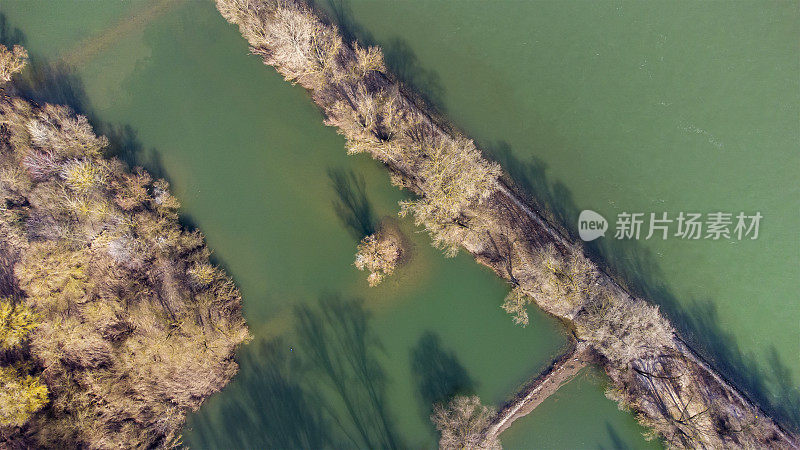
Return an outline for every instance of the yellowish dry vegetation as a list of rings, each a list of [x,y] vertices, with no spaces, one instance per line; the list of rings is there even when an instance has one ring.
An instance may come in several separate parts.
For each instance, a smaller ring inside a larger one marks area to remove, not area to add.
[[[48,401],[48,390],[38,375],[31,374],[32,370],[32,363],[26,362],[22,356],[30,334],[39,325],[37,316],[29,309],[23,305],[6,299],[0,299],[0,358],[3,362],[0,366],[0,427],[18,427],[23,425],[30,419],[31,415],[42,409]]]
[[[354,264],[360,270],[364,270],[369,271],[368,282],[371,287],[378,285],[387,276],[391,275],[401,260],[403,252],[403,245],[401,239],[396,233],[386,230],[382,230],[361,240],[358,246]]]
[[[620,394],[614,398],[636,413],[671,445],[689,447],[762,447],[788,441],[769,418],[756,419],[754,405],[738,398],[731,387],[713,376],[713,371],[692,359],[691,352],[681,346],[670,325],[657,308],[627,294],[585,257],[582,248],[563,239],[554,228],[526,207],[514,192],[503,185],[501,167],[485,159],[475,145],[434,115],[387,72],[377,48],[366,49],[344,41],[335,26],[326,22],[304,3],[296,0],[215,0],[224,18],[237,25],[254,52],[288,79],[305,87],[326,116],[325,124],[335,127],[345,137],[349,153],[367,153],[387,166],[395,185],[413,192],[417,197],[401,203],[401,214],[408,214],[432,236],[433,244],[452,256],[463,246],[514,286],[503,306],[520,325],[528,323],[527,306],[531,302],[566,322],[578,339],[589,344]],[[450,408],[441,410],[442,447],[479,447],[484,444],[471,441],[447,424],[471,424],[474,411],[482,411],[474,400],[462,399]]]
[[[61,106],[38,106],[5,95],[0,102],[0,277],[0,293],[12,293],[11,299],[0,302],[0,340],[3,350],[0,371],[0,442],[13,439],[17,445],[62,448],[131,448],[168,447],[178,443],[186,412],[198,409],[203,400],[224,386],[238,369],[233,359],[235,348],[249,337],[242,317],[240,295],[228,276],[211,263],[200,232],[183,229],[177,221],[178,204],[165,180],[154,180],[139,167],[132,171],[117,159],[102,157],[108,140],[95,134],[86,119]]]
[[[464,449],[475,450],[495,450],[501,448],[500,442],[495,437],[487,437],[484,433],[494,416],[494,411],[490,408],[481,404],[480,399],[476,396],[456,396],[447,405],[435,405],[433,414],[431,418],[441,435],[439,447],[444,450]]]
[[[21,45],[16,45],[10,50],[4,45],[0,44],[0,83],[2,83],[10,81],[13,75],[21,71],[27,63],[28,57],[27,51]]]

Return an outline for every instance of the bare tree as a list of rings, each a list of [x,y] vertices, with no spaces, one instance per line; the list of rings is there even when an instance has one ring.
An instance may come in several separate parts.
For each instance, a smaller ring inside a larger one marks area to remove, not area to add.
[[[359,243],[354,265],[360,270],[365,270],[369,271],[368,281],[370,286],[377,286],[386,276],[391,275],[401,259],[403,252],[402,243],[400,237],[395,233],[382,230],[374,234],[366,237]]]
[[[445,406],[439,404],[435,405],[433,414],[431,418],[441,435],[439,445],[440,449],[501,449],[500,442],[495,438],[485,436],[484,432],[489,425],[494,415],[494,411],[490,408],[481,404],[479,397],[475,396],[456,396]]]
[[[4,45],[0,44],[0,83],[9,82],[13,75],[21,71],[27,63],[28,57],[28,52],[21,46],[15,45],[11,51]]]

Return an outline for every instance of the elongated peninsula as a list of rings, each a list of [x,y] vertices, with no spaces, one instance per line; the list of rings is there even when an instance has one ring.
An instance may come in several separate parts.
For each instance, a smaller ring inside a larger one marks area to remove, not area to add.
[[[780,426],[686,345],[657,307],[631,295],[585,255],[581,246],[562,235],[519,195],[501,167],[485,158],[474,143],[423,104],[421,100],[386,71],[380,49],[345,41],[335,26],[305,4],[291,0],[217,0],[218,9],[228,21],[237,25],[253,51],[288,80],[304,87],[326,117],[325,124],[336,127],[345,138],[349,154],[366,153],[383,163],[391,173],[393,183],[418,195],[415,199],[400,203],[401,215],[409,215],[429,233],[435,245],[451,255],[463,248],[510,283],[512,289],[503,306],[520,323],[527,323],[526,305],[532,303],[563,321],[572,332],[584,358],[590,358],[611,378],[609,396],[636,414],[640,421],[673,447],[710,447],[781,448],[797,446],[797,437]],[[442,435],[441,447],[490,448],[500,446],[496,435],[513,421],[513,416],[538,404],[537,386],[557,386],[546,377],[569,377],[569,371],[559,364],[536,381],[521,399],[533,399],[529,405],[511,403],[509,417],[493,416],[469,398],[456,401],[450,407],[440,406],[433,416]]]

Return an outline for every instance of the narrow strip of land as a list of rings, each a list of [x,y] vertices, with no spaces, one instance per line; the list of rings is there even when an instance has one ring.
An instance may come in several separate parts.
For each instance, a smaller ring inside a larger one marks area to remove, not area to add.
[[[591,362],[589,355],[589,348],[585,343],[579,342],[569,351],[560,356],[542,373],[523,387],[516,396],[505,404],[499,411],[490,425],[483,433],[490,439],[496,439],[498,435],[511,426],[514,421],[530,413],[546,399],[553,394],[563,385],[570,380]]]
[[[473,142],[434,112],[386,70],[379,49],[344,41],[337,29],[302,2],[289,0],[269,4],[256,0],[216,0],[223,17],[238,25],[255,53],[289,80],[305,87],[326,118],[325,123],[336,127],[346,139],[349,153],[369,153],[391,170],[393,183],[420,196],[401,203],[401,210],[430,233],[435,245],[452,255],[460,246],[511,284],[510,310],[523,313],[530,302],[563,321],[586,347],[561,358],[503,408],[482,436],[493,437],[532,410],[585,365],[584,352],[589,352],[610,378],[615,400],[636,413],[642,423],[658,432],[671,446],[721,448],[784,448],[797,446],[797,437],[767,416],[759,407],[683,343],[657,307],[628,293],[615,279],[587,257],[581,244],[564,235],[515,190],[513,183],[498,165],[484,158]]]

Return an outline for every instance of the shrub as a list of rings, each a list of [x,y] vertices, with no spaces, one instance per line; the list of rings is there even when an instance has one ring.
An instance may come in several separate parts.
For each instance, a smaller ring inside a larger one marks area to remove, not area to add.
[[[456,396],[446,405],[437,404],[434,408],[434,412],[431,419],[441,435],[439,445],[440,449],[501,449],[500,442],[494,438],[487,438],[484,432],[490,424],[494,414],[492,409],[481,404],[480,399],[476,396]]]
[[[601,292],[592,299],[575,319],[576,331],[579,338],[589,341],[597,351],[607,358],[611,365],[622,368],[628,367],[633,361],[664,353],[664,347],[671,344],[674,331],[672,327],[661,315],[657,306],[650,305],[642,300],[617,298],[606,293]]]
[[[359,243],[354,265],[360,270],[365,270],[369,271],[368,282],[371,287],[379,284],[385,276],[391,275],[401,259],[403,252],[402,243],[399,237],[394,233],[383,231],[377,233],[366,237]]]
[[[514,287],[509,293],[504,300],[502,307],[508,314],[512,315],[515,324],[521,325],[524,327],[528,325],[529,321],[529,317],[527,311],[527,307],[531,300],[520,287]]]
[[[33,414],[43,408],[48,401],[48,389],[41,381],[39,377],[25,374],[19,367],[0,367],[0,426],[23,426]]]
[[[21,46],[15,45],[11,51],[4,45],[0,44],[0,82],[6,82],[10,81],[13,75],[21,71],[27,63],[28,57],[28,52]]]
[[[0,299],[0,349],[4,349],[9,350],[21,346],[23,342],[31,331],[38,325],[37,317],[32,311],[21,304],[13,304],[10,300],[4,299]]]

